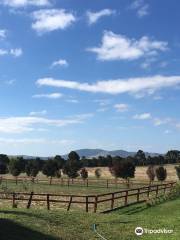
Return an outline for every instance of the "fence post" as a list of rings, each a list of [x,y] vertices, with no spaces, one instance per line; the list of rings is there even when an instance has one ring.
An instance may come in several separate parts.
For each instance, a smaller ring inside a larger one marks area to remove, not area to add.
[[[109,183],[107,178],[107,189],[109,187]]]
[[[89,205],[88,200],[88,196],[86,196],[86,212],[88,212],[88,203]]]
[[[72,197],[71,195],[69,202],[67,210],[68,212],[70,209],[70,208],[72,201]]]
[[[128,189],[126,192],[124,205],[126,206],[128,202]]]
[[[86,185],[88,188],[88,179],[87,177]]]
[[[98,196],[96,194],[95,198],[94,207],[94,213],[96,213],[97,209],[98,200]]]
[[[156,198],[157,198],[159,190],[159,185],[157,185],[156,190]]]
[[[34,193],[32,191],[31,193],[28,201],[27,208],[28,209],[29,209],[31,205],[32,199]]]
[[[49,194],[47,194],[47,209],[50,210],[50,203],[49,198]]]
[[[151,185],[149,185],[148,188],[147,196],[149,199],[149,197],[151,190]]]
[[[140,189],[138,189],[137,196],[137,202],[139,202],[140,194]]]
[[[111,211],[114,207],[114,193],[112,193],[111,206]]]
[[[15,193],[13,191],[13,201],[12,206],[14,209],[15,205]]]

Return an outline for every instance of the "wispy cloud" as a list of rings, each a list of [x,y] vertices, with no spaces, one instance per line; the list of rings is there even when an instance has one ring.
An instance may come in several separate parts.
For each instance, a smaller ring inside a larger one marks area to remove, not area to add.
[[[115,10],[109,9],[105,9],[101,10],[97,12],[87,11],[86,16],[87,14],[88,22],[90,25],[95,23],[101,18],[106,16],[110,16],[115,14],[116,12]]]
[[[141,18],[147,15],[149,15],[149,4],[147,4],[145,0],[134,0],[130,7],[132,9],[136,11],[138,17]]]
[[[11,144],[15,145],[22,144],[56,144],[61,145],[70,144],[74,143],[74,141],[66,139],[50,140],[51,139],[39,138],[0,138],[0,142],[1,146],[3,144]]]
[[[51,64],[51,68],[58,66],[63,67],[68,67],[69,64],[68,64],[67,60],[63,59],[58,59],[60,60],[55,61]]]
[[[34,6],[38,6],[40,7],[45,6],[49,6],[51,5],[51,1],[49,0],[1,0],[0,3],[1,4],[11,7],[16,8],[21,7]]]
[[[180,76],[170,76],[154,75],[156,76],[144,77],[131,78],[123,79],[109,80],[99,81],[93,84],[85,83],[87,82],[81,83],[79,82],[62,80],[58,80],[51,78],[46,78],[38,79],[36,83],[37,83],[38,86],[47,86],[65,88],[78,90],[82,91],[98,93],[119,94],[126,93],[135,94],[139,92],[150,92],[151,94],[158,90],[165,88],[175,87],[180,85]]]
[[[168,43],[167,42],[154,40],[146,36],[141,37],[139,40],[131,39],[123,35],[113,33],[113,32],[109,31],[105,31],[102,38],[102,42],[100,47],[92,47],[87,49],[87,51],[93,52],[97,54],[97,58],[100,60],[106,61],[115,60],[133,60],[138,59],[144,57],[157,55],[159,51],[166,51]]]
[[[143,120],[151,119],[152,117],[150,113],[144,113],[140,114],[137,114],[133,116],[134,119]]]
[[[31,96],[34,98],[43,98],[54,99],[58,99],[63,97],[63,94],[59,93],[52,93],[48,94],[38,94]]]
[[[14,57],[19,57],[23,54],[23,50],[20,48],[13,48],[11,49],[0,49],[0,56],[10,55]]]
[[[114,107],[115,108],[117,112],[124,112],[128,111],[129,107],[129,105],[127,104],[122,103],[118,104],[115,104]]]
[[[0,118],[0,132],[9,133],[20,133],[33,131],[37,131],[38,128],[39,130],[39,126],[48,126],[61,127],[70,125],[74,124],[78,124],[82,123],[87,119],[93,116],[93,114],[79,114],[81,115],[77,115],[63,119],[52,119],[40,117],[30,116],[20,117],[16,117]]]
[[[4,40],[7,36],[7,30],[4,29],[0,29],[0,40]]]
[[[41,9],[43,10],[34,11],[32,15],[34,22],[32,25],[32,28],[40,34],[47,33],[45,32],[50,32],[56,30],[62,30],[68,27],[77,20],[74,14],[70,12],[68,12],[64,9]]]
[[[47,114],[47,110],[43,110],[41,111],[32,111],[28,114],[31,116],[45,115]]]

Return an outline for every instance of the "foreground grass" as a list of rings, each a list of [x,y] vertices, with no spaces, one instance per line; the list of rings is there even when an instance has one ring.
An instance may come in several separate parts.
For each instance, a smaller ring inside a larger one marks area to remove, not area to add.
[[[174,233],[170,235],[160,234],[143,235],[140,239],[155,240],[164,240],[168,239],[176,240],[180,239],[180,199],[172,201],[170,201],[154,207],[146,208],[145,204],[140,204],[125,208],[109,214],[102,214],[80,213],[76,211],[68,212],[61,210],[57,211],[37,210],[32,209],[28,210],[24,209],[0,208],[0,240],[59,240],[92,240],[99,239],[93,231],[92,227],[95,222],[97,225],[97,230],[105,237],[109,240],[117,240],[121,239],[124,240],[139,239],[140,237],[135,236],[134,229],[138,226],[150,229],[157,229],[162,228],[173,229]]]

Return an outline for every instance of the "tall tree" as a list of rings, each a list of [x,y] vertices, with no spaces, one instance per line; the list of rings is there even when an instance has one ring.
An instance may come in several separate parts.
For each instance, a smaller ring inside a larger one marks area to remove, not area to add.
[[[156,175],[155,170],[155,169],[154,165],[149,165],[147,169],[146,173],[149,179],[150,183],[151,185],[154,180]]]
[[[146,161],[146,157],[144,152],[142,150],[138,150],[138,151],[135,156],[135,158],[137,162],[138,165],[145,165]]]
[[[167,176],[167,172],[166,168],[165,168],[162,166],[161,166],[157,168],[156,171],[156,176],[159,181],[161,181],[161,182],[166,180]]]
[[[135,166],[133,162],[131,161],[124,160],[122,161],[117,162],[112,166],[111,171],[112,175],[116,177],[117,178],[122,178],[126,180],[128,188],[129,186],[129,182],[130,178],[134,178],[135,174]]]
[[[47,160],[43,167],[43,171],[42,169],[43,174],[47,176],[48,177],[50,177],[50,186],[52,183],[52,178],[56,176],[58,169],[58,167],[57,162],[51,159],[50,159],[48,160]]]
[[[31,177],[32,181],[33,182],[34,182],[34,178],[36,177],[39,172],[40,168],[40,164],[38,159],[32,159],[34,160],[29,160],[26,165],[25,170],[25,171],[27,175],[27,176]]]
[[[75,178],[79,175],[78,172],[80,170],[81,166],[80,158],[78,154],[74,151],[71,151],[68,156],[68,160],[67,160],[65,165],[63,169],[63,172],[68,175],[69,178]]]
[[[21,161],[20,159],[11,159],[9,163],[9,172],[14,176],[16,180],[16,185],[17,183],[17,179],[21,172],[22,172],[22,168]]]

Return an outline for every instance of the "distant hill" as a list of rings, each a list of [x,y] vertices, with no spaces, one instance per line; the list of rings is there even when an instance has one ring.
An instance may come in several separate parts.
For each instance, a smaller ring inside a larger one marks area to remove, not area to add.
[[[78,154],[81,157],[86,156],[84,157],[91,158],[100,156],[104,156],[111,155],[112,157],[114,156],[118,156],[126,158],[126,157],[131,156],[133,156],[137,153],[135,152],[130,152],[123,150],[117,150],[109,151],[101,149],[78,149],[80,150],[75,150]],[[153,153],[145,152],[145,155],[148,156],[157,156],[161,154],[157,153]],[[67,159],[68,154],[62,156],[66,159]]]
[[[130,152],[123,150],[116,150],[110,151],[102,149],[81,149],[77,150],[73,150],[77,152],[80,157],[82,157],[84,156],[88,158],[111,155],[112,157],[117,156],[119,156],[125,158],[129,156],[133,156],[137,153],[135,152]],[[21,156],[25,159],[36,159],[34,158],[39,157],[44,160],[49,160],[47,159],[52,157],[53,156],[44,157],[40,156],[36,156],[20,155],[9,155],[9,157],[16,157]],[[146,157],[149,156],[154,156],[163,155],[158,153],[153,153],[145,152]],[[68,155],[69,154],[66,154],[61,156],[66,159],[67,159]]]

